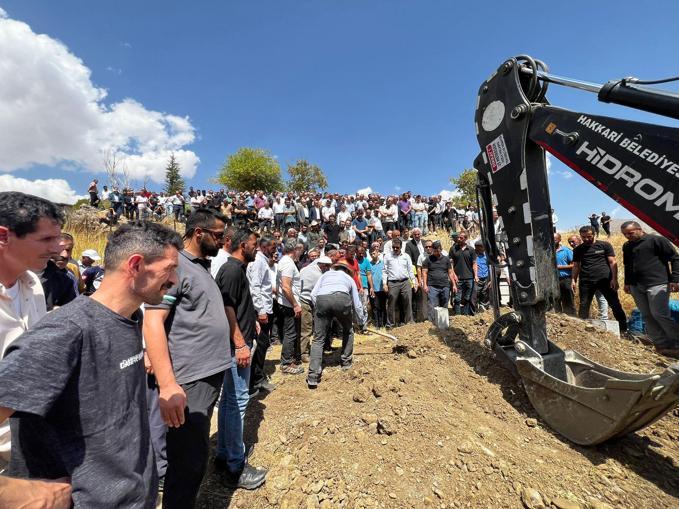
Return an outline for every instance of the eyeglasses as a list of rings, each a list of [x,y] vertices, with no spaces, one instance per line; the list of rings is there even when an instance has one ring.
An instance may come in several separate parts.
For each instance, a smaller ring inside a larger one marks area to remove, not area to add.
[[[212,230],[211,230],[206,229],[201,231],[205,232],[210,233],[214,240],[219,241],[219,240],[223,240],[225,235],[224,231],[220,231],[216,232]]]

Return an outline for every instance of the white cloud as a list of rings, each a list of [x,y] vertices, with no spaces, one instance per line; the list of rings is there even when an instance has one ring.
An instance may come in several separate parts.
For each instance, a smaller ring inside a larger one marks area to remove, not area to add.
[[[108,66],[107,65],[106,70],[114,74],[118,75],[122,75],[122,70],[123,69],[110,66]]]
[[[399,192],[402,188],[400,186],[396,185],[395,184],[394,189],[395,191]]]
[[[7,172],[39,164],[80,169],[96,172],[103,172],[103,154],[112,149],[120,158],[126,158],[131,179],[147,178],[162,183],[168,154],[174,151],[182,165],[182,174],[189,178],[195,175],[199,159],[195,153],[186,149],[195,139],[195,129],[188,118],[148,109],[133,99],[128,98],[113,104],[104,103],[108,91],[93,84],[90,69],[62,43],[44,34],[37,34],[25,23],[11,19],[0,9],[0,106],[0,172]],[[121,71],[111,67],[111,72]]]
[[[356,190],[356,195],[362,195],[366,196],[372,193],[373,193],[373,189],[369,186],[364,188]]]
[[[454,191],[447,190],[443,189],[445,190],[441,190],[438,194],[444,201],[448,201],[453,198],[461,196],[461,192],[458,190],[452,190]]]
[[[0,176],[0,191],[18,191],[38,196],[60,204],[66,204],[71,205],[80,199],[88,197],[84,195],[77,195],[66,180],[60,179],[30,180],[5,174]]]

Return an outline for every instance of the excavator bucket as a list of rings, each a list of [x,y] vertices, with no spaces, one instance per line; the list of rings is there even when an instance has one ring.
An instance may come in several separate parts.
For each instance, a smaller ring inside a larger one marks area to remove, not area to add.
[[[532,404],[543,420],[552,428],[572,442],[582,445],[596,445],[609,439],[635,431],[649,425],[676,406],[679,400],[679,363],[675,363],[659,374],[636,374],[619,371],[598,364],[571,350],[563,351],[563,365],[553,362],[546,368],[543,358],[526,343],[519,340],[514,345],[517,354],[514,359],[516,368]],[[560,351],[551,341],[550,350]]]

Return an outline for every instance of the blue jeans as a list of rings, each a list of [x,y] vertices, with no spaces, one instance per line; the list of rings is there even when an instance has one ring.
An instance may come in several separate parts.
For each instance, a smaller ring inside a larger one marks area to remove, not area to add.
[[[232,356],[232,364],[230,369],[225,372],[222,393],[219,403],[218,418],[218,441],[216,455],[227,462],[228,471],[237,472],[242,470],[245,464],[245,449],[243,438],[244,417],[249,401],[249,389],[250,367],[243,368],[237,367],[236,359]]]
[[[428,289],[429,290],[428,295],[429,302],[432,307],[447,307],[450,296],[450,287],[435,287],[429,286]]]
[[[456,315],[472,315],[471,304],[471,299],[474,286],[474,279],[460,279],[458,282],[454,300],[454,311]]]

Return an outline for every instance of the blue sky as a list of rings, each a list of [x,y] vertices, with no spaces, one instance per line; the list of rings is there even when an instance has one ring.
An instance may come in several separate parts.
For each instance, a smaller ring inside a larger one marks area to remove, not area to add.
[[[448,179],[471,165],[478,151],[473,122],[476,93],[481,82],[506,58],[524,52],[546,61],[553,73],[598,83],[630,75],[650,79],[679,74],[677,28],[679,4],[649,2],[641,9],[639,2],[572,2],[332,1],[171,2],[155,0],[115,2],[0,0],[6,16],[0,27],[13,35],[0,51],[0,83],[11,81],[10,92],[0,92],[0,131],[15,133],[14,139],[0,150],[0,187],[11,179],[64,179],[76,194],[84,194],[89,180],[103,167],[97,151],[109,143],[128,153],[131,173],[159,178],[159,166],[168,150],[179,151],[190,174],[189,185],[206,188],[227,156],[243,145],[269,149],[283,166],[303,157],[320,166],[328,177],[331,191],[350,192],[367,187],[385,194],[407,189],[430,195],[451,187]],[[583,223],[591,211],[614,210],[617,205],[557,161],[551,165],[552,200],[563,227]],[[595,95],[552,86],[548,97],[553,104],[575,110],[676,126],[676,121],[597,102]],[[33,108],[18,107],[16,97],[30,91]],[[64,46],[46,48],[38,33]],[[8,58],[15,67],[1,65]],[[619,210],[617,217],[631,216]]]

